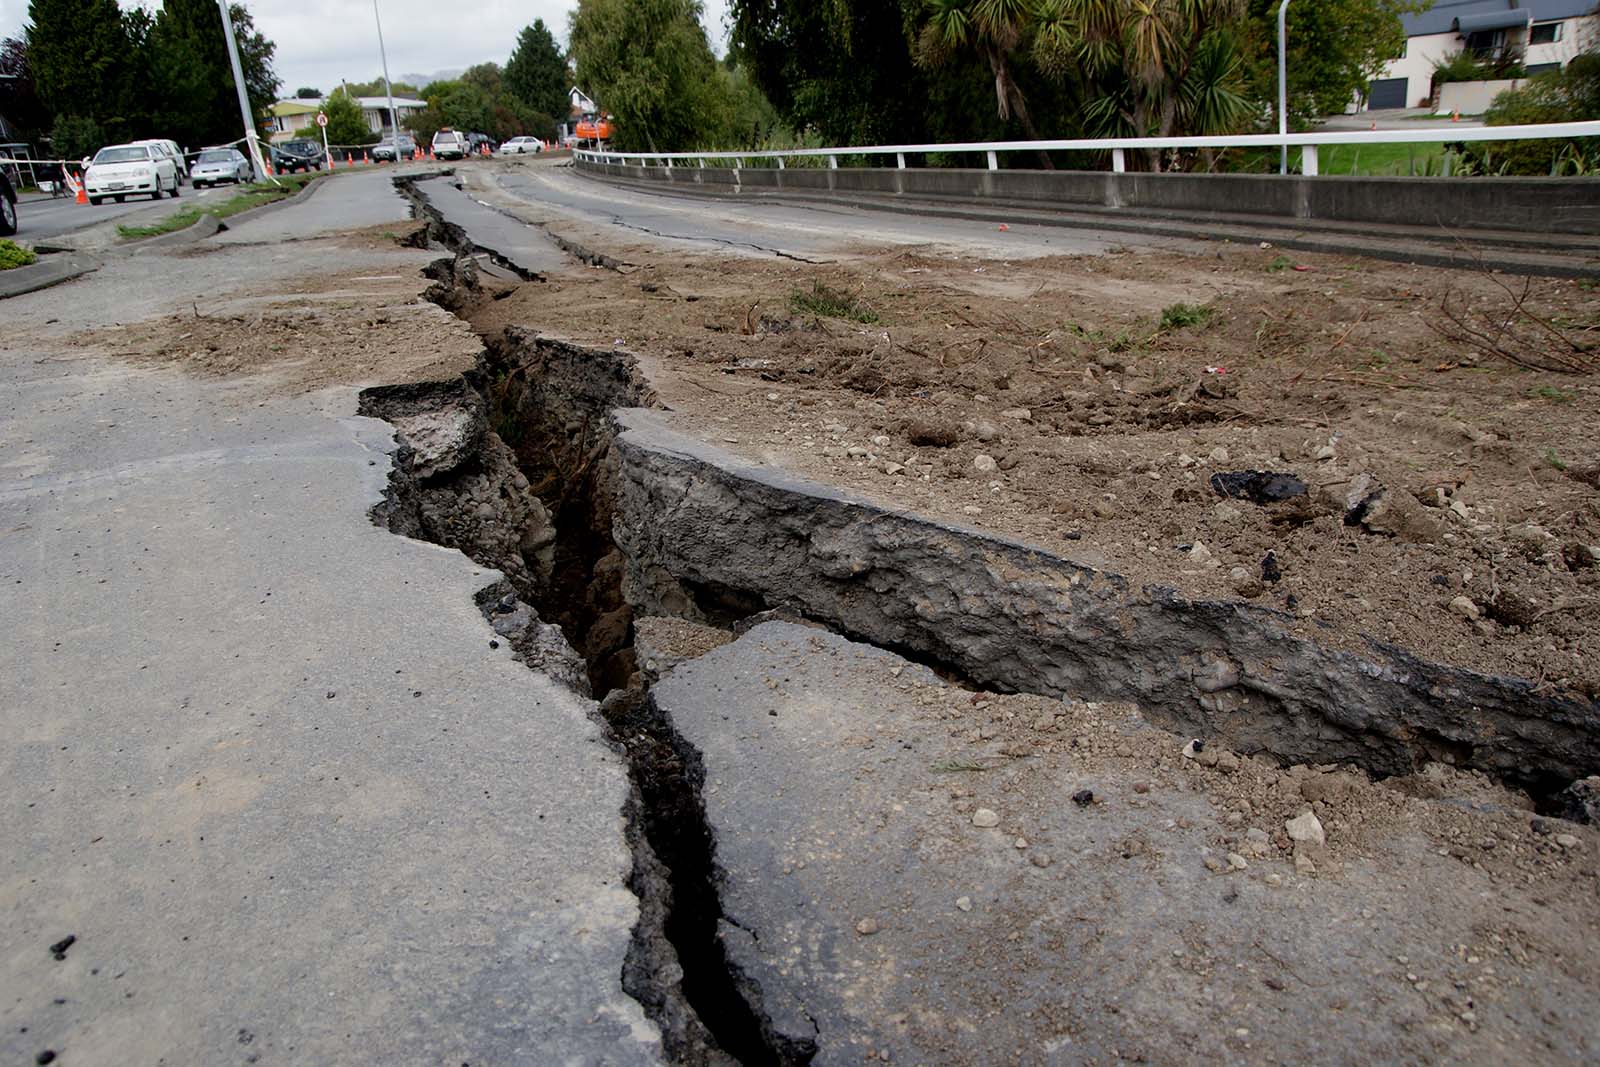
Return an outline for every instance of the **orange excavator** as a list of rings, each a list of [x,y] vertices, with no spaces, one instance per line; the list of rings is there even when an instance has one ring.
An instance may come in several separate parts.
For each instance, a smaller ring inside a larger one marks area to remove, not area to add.
[[[596,146],[612,137],[614,127],[612,117],[608,115],[598,116],[591,114],[583,117],[576,125],[574,133],[580,145]]]

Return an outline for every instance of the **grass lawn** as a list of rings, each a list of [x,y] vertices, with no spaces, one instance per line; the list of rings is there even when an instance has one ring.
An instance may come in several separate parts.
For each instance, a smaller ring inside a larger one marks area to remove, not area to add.
[[[1442,173],[1445,151],[1442,143],[1346,145],[1325,145],[1318,148],[1319,173],[1331,175],[1374,175],[1379,176],[1438,175]],[[1467,131],[1462,131],[1449,139],[1465,141]]]
[[[242,186],[230,197],[222,201],[202,205],[188,206],[153,224],[144,226],[118,225],[118,232],[124,240],[135,240],[181,230],[194,223],[205,213],[223,219],[253,208],[284,199],[297,193],[313,180],[323,175],[317,173],[301,173],[277,178],[277,184],[263,182]]]

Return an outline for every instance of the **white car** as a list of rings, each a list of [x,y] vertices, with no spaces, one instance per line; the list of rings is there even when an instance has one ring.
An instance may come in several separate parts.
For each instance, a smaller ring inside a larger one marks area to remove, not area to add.
[[[157,200],[165,191],[176,199],[180,193],[175,161],[163,151],[144,144],[125,144],[102,148],[94,157],[85,173],[84,182],[90,203],[99,204],[109,197],[121,203],[128,195],[148,195]]]
[[[252,181],[253,171],[251,162],[235,148],[215,148],[201,151],[191,170],[191,182],[196,189],[225,182],[239,183]]]
[[[517,136],[506,141],[500,147],[497,154],[504,156],[529,153],[537,153],[545,150],[545,143],[535,136]]]

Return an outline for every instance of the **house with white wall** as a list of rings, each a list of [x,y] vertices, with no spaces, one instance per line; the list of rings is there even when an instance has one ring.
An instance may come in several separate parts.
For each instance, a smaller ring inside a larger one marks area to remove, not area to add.
[[[278,101],[270,109],[271,142],[276,143],[292,139],[295,130],[311,126],[318,111],[322,110],[324,99],[319,98],[297,98]],[[387,136],[392,133],[389,121],[389,101],[387,96],[365,96],[354,98],[362,111],[363,118],[372,132]],[[393,101],[395,110],[403,127],[410,113],[426,108],[426,101],[396,96]]]
[[[1489,60],[1520,54],[1530,75],[1560,68],[1600,38],[1600,17],[1595,0],[1439,0],[1422,12],[1401,16],[1407,37],[1404,55],[1390,62],[1381,77],[1370,83],[1365,108],[1371,110],[1431,106],[1434,67],[1467,49]]]

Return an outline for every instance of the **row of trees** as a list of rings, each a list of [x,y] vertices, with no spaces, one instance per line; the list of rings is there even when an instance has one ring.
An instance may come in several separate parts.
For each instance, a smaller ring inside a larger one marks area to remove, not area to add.
[[[713,54],[701,23],[702,7],[698,0],[581,0],[570,21],[571,54],[579,84],[617,120],[614,141],[621,148],[672,150],[694,147],[740,147],[760,142],[771,134],[778,116],[738,62],[720,63]]]
[[[431,82],[422,90],[406,82],[393,82],[389,87],[395,96],[424,99],[428,107],[409,115],[402,123],[419,141],[429,140],[441,127],[487,133],[499,140],[529,132],[548,139],[555,133],[557,116],[566,117],[568,106],[567,92],[571,79],[567,59],[541,19],[523,29],[505,67],[490,61],[472,66],[456,78]],[[372,144],[379,136],[367,126],[355,97],[382,97],[386,89],[381,81],[345,84],[328,96],[323,109],[329,116],[328,136],[331,142],[342,144]],[[296,91],[296,98],[309,99],[323,96],[316,88],[304,87]],[[315,137],[318,131],[310,125],[297,133]]]
[[[987,139],[999,136],[1164,135],[1234,131],[1264,122],[1275,95],[1275,0],[838,0],[822,6],[803,0],[733,0],[733,47],[786,120],[842,142]],[[1290,115],[1298,124],[1343,108],[1405,45],[1400,15],[1419,6],[1411,0],[1322,0],[1290,9]]]
[[[219,10],[213,0],[165,0],[155,15],[141,7],[122,10],[115,0],[31,0],[23,38],[6,41],[0,51],[6,67],[5,106],[26,140],[49,143],[53,153],[72,159],[92,152],[106,142],[161,135],[191,146],[229,142],[241,136],[239,109]],[[231,6],[249,98],[257,114],[264,114],[280,84],[272,69],[275,46],[254,28],[250,13],[239,4]]]

